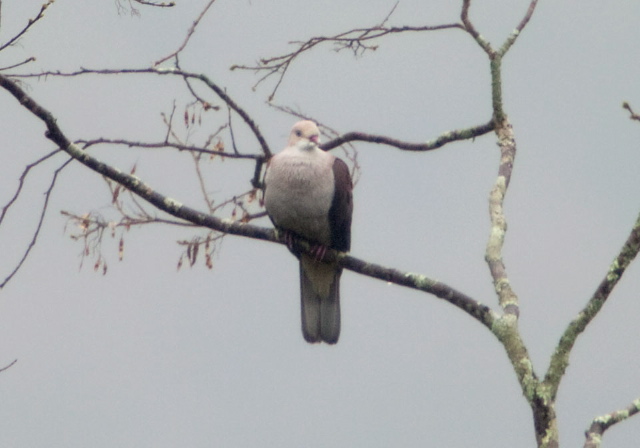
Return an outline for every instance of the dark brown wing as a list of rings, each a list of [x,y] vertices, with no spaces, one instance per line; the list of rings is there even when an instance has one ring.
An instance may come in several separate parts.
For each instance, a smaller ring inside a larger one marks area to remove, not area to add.
[[[334,195],[329,213],[329,222],[331,234],[331,248],[346,252],[350,250],[352,213],[353,209],[352,194],[353,187],[348,167],[341,159],[336,158],[333,165],[334,183]]]

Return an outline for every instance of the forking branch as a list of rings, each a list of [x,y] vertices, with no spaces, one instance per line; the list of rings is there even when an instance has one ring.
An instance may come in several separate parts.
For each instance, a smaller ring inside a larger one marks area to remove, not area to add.
[[[70,140],[63,132],[54,116],[41,106],[13,81],[0,74],[0,86],[10,92],[20,104],[45,123],[47,130],[46,136],[74,159],[94,171],[116,182],[162,211],[198,226],[205,227],[218,232],[274,242],[284,243],[284,239],[271,229],[245,224],[240,221],[225,220],[209,214],[200,212],[156,191],[137,177],[104,163],[93,157]],[[375,278],[432,294],[445,300],[464,311],[490,329],[495,321],[495,314],[490,308],[449,286],[425,276],[401,271],[376,265],[336,251],[331,250],[326,253],[326,260],[336,259],[344,268]],[[296,241],[296,247],[302,251],[310,254],[311,245],[303,241]]]
[[[286,54],[262,59],[255,65],[242,65],[236,64],[229,68],[233,70],[245,70],[263,74],[255,84],[254,89],[272,76],[276,76],[276,84],[269,96],[269,102],[273,99],[291,64],[301,55],[322,44],[333,44],[335,51],[349,50],[356,56],[360,56],[369,51],[374,51],[379,47],[375,42],[382,37],[406,33],[412,33],[445,30],[450,29],[464,29],[462,24],[454,23],[430,26],[387,26],[388,21],[398,5],[398,1],[391,10],[380,23],[371,27],[353,29],[330,36],[321,36],[313,37],[305,41],[298,41],[290,42],[296,49]]]
[[[616,285],[640,249],[640,216],[626,242],[593,295],[562,335],[542,381],[536,373],[518,328],[520,306],[515,286],[511,284],[503,258],[503,250],[507,229],[504,202],[510,183],[516,152],[516,137],[503,104],[502,91],[502,58],[511,48],[532,17],[538,1],[531,1],[524,16],[515,29],[499,47],[494,47],[482,37],[470,17],[471,0],[464,0],[460,16],[461,23],[428,27],[391,27],[386,24],[391,13],[377,27],[356,29],[329,37],[297,42],[298,50],[283,56],[266,59],[263,68],[253,67],[267,73],[259,82],[272,75],[279,76],[274,94],[290,65],[300,54],[324,43],[333,43],[337,50],[350,49],[356,56],[376,48],[374,39],[405,32],[432,31],[442,29],[461,29],[470,35],[488,56],[492,82],[492,117],[487,123],[444,133],[425,143],[411,143],[390,137],[353,132],[338,135],[322,146],[326,151],[347,143],[360,141],[379,144],[407,151],[429,151],[455,141],[472,139],[494,131],[500,152],[497,176],[489,198],[491,230],[486,247],[485,257],[501,311],[499,313],[450,287],[422,275],[390,269],[340,253],[329,253],[327,257],[335,257],[343,267],[376,278],[423,291],[444,299],[466,312],[487,327],[502,343],[516,374],[523,393],[532,409],[538,446],[555,447],[558,443],[558,431],[555,416],[555,400],[559,385],[568,365],[570,354],[578,337],[601,310]],[[205,76],[181,70],[177,63],[177,55],[185,45],[172,55],[176,57],[176,68],[155,68],[115,70],[81,70],[69,73],[45,72],[21,76],[75,76],[95,74],[113,75],[125,73],[183,77],[189,88],[200,81],[218,96],[231,112],[237,113],[252,132],[260,149],[254,153],[245,153],[238,148],[233,139],[233,151],[222,151],[170,139],[168,131],[166,140],[157,142],[141,142],[103,138],[71,142],[64,134],[53,116],[40,106],[7,76],[0,76],[0,84],[9,91],[31,112],[45,122],[49,130],[48,137],[71,156],[91,169],[111,179],[163,211],[179,219],[171,222],[194,226],[203,226],[221,234],[232,234],[275,242],[281,241],[275,232],[237,220],[225,220],[213,215],[212,206],[204,213],[186,206],[156,191],[134,175],[125,173],[105,164],[88,154],[88,147],[105,144],[151,149],[166,148],[233,159],[246,159],[254,164],[252,187],[259,188],[263,165],[271,155],[269,145],[250,115],[231,98],[227,91]],[[600,437],[609,426],[637,413],[636,402],[627,411],[594,420],[593,438]],[[190,262],[201,245],[211,244],[212,239],[185,242]],[[626,102],[631,119],[638,120],[637,116]],[[304,242],[299,242],[301,251],[308,250]],[[188,41],[191,31],[183,43]]]

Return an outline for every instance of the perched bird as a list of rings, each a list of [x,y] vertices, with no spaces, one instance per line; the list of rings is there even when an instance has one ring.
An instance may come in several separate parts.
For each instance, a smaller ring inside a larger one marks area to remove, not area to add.
[[[340,291],[339,285],[342,269],[335,263],[319,262],[328,248],[347,252],[350,248],[352,208],[352,182],[347,165],[341,160],[318,147],[320,134],[317,125],[311,121],[300,121],[293,126],[286,148],[270,159],[265,178],[265,206],[268,214],[277,229],[284,232],[290,249],[299,258],[300,276],[302,331],[305,340],[311,343],[323,341],[332,345],[338,341],[340,330]],[[298,236],[313,244],[313,255],[296,253],[291,244],[292,238]]]

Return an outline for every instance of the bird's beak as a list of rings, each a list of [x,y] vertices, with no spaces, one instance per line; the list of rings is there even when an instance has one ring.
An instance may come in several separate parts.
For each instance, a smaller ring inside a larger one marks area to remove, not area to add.
[[[319,140],[319,136],[317,135],[313,135],[309,137],[309,140],[316,144],[318,144]]]

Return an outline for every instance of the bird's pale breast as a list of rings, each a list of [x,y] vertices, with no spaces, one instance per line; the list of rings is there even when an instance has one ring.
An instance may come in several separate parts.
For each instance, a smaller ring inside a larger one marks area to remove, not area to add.
[[[266,177],[265,207],[278,227],[294,232],[312,241],[322,244],[329,245],[331,240],[328,218],[328,213],[332,202],[334,191],[334,178],[332,168],[333,156],[318,150],[305,153],[297,151],[284,151],[272,158]]]

